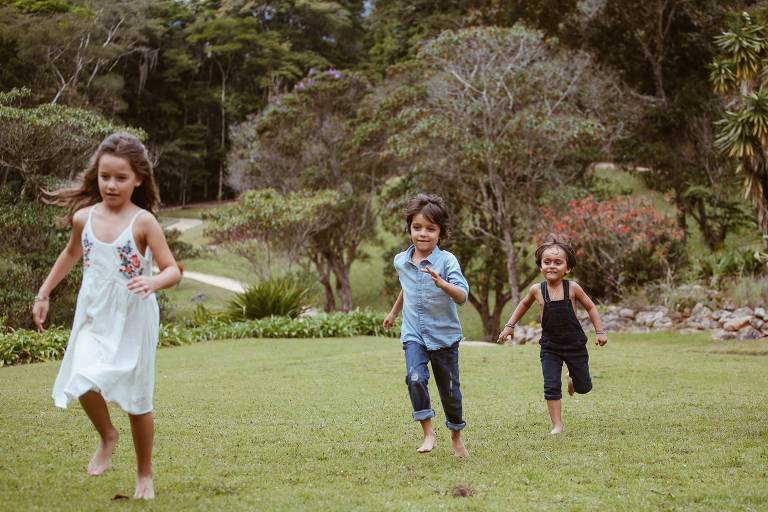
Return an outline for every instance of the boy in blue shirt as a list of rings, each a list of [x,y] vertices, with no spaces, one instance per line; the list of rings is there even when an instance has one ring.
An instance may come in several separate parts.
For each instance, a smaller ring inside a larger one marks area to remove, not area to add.
[[[447,236],[448,214],[442,199],[438,196],[419,194],[406,205],[406,230],[413,244],[395,257],[394,264],[399,276],[401,291],[384,323],[385,331],[392,327],[398,314],[403,311],[401,335],[406,362],[406,382],[413,408],[413,418],[421,424],[424,435],[423,444],[416,450],[420,453],[430,452],[435,446],[435,433],[430,422],[435,413],[431,406],[428,388],[429,372],[427,366],[430,361],[446,417],[446,425],[451,431],[452,445],[456,456],[466,457],[468,453],[461,439],[461,431],[466,425],[462,417],[462,398],[460,388],[458,361],[459,342],[463,339],[456,304],[464,304],[468,298],[469,286],[454,255],[439,248],[437,243]]]

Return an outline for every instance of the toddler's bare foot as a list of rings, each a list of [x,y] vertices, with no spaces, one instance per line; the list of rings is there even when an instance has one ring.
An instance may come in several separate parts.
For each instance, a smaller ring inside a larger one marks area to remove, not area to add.
[[[452,443],[454,454],[458,457],[464,458],[469,456],[468,451],[464,445],[461,438],[460,431],[452,431],[451,434]]]
[[[567,374],[567,390],[569,395],[572,397],[575,391],[572,378],[571,378],[569,374]]]
[[[422,453],[427,453],[433,450],[435,446],[435,434],[427,434],[424,438],[422,445],[418,449],[417,447],[417,452]]]
[[[102,474],[109,468],[112,454],[118,440],[119,435],[118,430],[114,429],[105,439],[101,440],[90,461],[87,466],[87,472],[92,476],[97,476]]]
[[[564,429],[563,424],[556,424],[552,430],[549,433],[553,435],[562,433]]]
[[[136,487],[133,499],[154,499],[153,477],[150,475],[148,476],[137,476],[136,483]]]

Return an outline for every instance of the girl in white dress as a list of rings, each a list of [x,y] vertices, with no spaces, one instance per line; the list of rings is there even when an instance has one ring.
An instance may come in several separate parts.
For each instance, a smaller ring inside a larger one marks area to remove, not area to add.
[[[67,219],[72,229],[70,241],[58,258],[35,298],[32,317],[41,332],[48,312],[50,294],[79,259],[83,259],[83,280],[78,297],[73,327],[63,361],[53,389],[55,406],[66,408],[69,400],[78,399],[100,436],[100,442],[87,467],[89,474],[98,476],[107,469],[119,434],[111,421],[106,402],[113,402],[129,415],[137,461],[135,498],[153,499],[152,449],[154,430],[152,399],[153,394],[155,353],[159,332],[159,312],[154,292],[174,285],[180,280],[180,272],[166,242],[162,229],[152,213],[160,203],[150,160],[142,143],[130,134],[118,133],[109,136],[101,143],[82,175],[78,187],[49,193],[49,202],[70,207]],[[159,275],[151,276],[153,257],[160,270]]]

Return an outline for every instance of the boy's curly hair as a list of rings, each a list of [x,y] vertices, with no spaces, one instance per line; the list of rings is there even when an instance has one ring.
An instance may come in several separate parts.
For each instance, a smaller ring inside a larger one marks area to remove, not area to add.
[[[411,199],[407,204],[404,210],[406,221],[405,229],[406,233],[410,234],[410,228],[414,217],[420,213],[429,221],[439,226],[440,230],[439,239],[444,240],[448,238],[450,226],[448,212],[443,199],[439,196],[435,195],[418,194]]]
[[[549,233],[542,244],[538,246],[535,252],[536,266],[540,269],[543,252],[552,247],[558,247],[565,253],[566,257],[567,266],[569,270],[573,270],[576,265],[576,255],[575,251],[567,239],[556,234]]]

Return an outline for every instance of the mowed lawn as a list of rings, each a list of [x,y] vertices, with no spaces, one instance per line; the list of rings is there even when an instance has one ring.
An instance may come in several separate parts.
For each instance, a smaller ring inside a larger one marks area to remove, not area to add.
[[[114,407],[111,411],[122,436],[110,470],[101,477],[88,477],[83,468],[96,444],[96,436],[77,403],[65,411],[54,408],[49,395],[59,362],[0,369],[0,510],[557,510],[767,510],[768,502],[768,342],[712,343],[706,335],[614,335],[605,348],[590,347],[594,392],[562,401],[567,433],[550,437],[536,346],[464,346],[460,355],[469,459],[454,458],[437,400],[438,447],[432,454],[418,455],[420,426],[411,421],[399,341],[381,338],[222,341],[158,351],[156,394],[155,502],[111,501],[116,494],[133,494],[134,458],[127,418]],[[471,489],[471,497],[453,497],[456,487]]]

